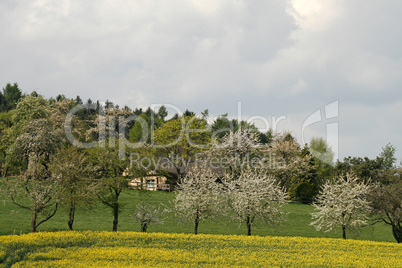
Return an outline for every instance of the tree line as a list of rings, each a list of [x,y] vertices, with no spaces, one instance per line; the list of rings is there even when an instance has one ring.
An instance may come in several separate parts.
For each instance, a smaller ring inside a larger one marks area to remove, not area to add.
[[[68,212],[67,226],[72,230],[75,214],[79,208],[99,202],[111,209],[113,216],[113,231],[117,230],[121,205],[119,198],[134,177],[144,182],[150,176],[167,176],[171,184],[176,186],[175,212],[178,217],[189,219],[194,225],[195,234],[203,219],[223,214],[230,210],[234,218],[246,223],[248,235],[256,221],[273,224],[285,217],[282,207],[290,200],[314,204],[318,212],[313,215],[317,229],[329,230],[341,224],[345,239],[347,229],[356,228],[369,222],[384,222],[391,225],[394,236],[399,243],[402,239],[401,216],[401,168],[396,166],[395,147],[390,144],[386,145],[376,159],[349,157],[334,163],[332,150],[322,138],[315,138],[301,147],[290,133],[260,132],[253,124],[229,118],[227,114],[219,116],[212,123],[208,122],[208,109],[199,114],[186,110],[182,115],[176,114],[169,118],[167,110],[163,105],[158,110],[121,108],[108,100],[105,104],[89,99],[84,103],[78,95],[74,100],[59,94],[56,98],[46,99],[35,92],[23,94],[16,83],[7,85],[0,94],[0,170],[2,178],[2,193],[19,207],[32,211],[31,231],[35,232],[39,225],[53,217],[60,206],[66,207]],[[143,231],[152,222],[159,221],[157,215],[161,210],[139,203],[137,220],[141,221]],[[77,142],[86,143],[95,142],[96,146],[84,148],[71,143],[66,136],[65,124],[69,111],[78,105],[88,104],[76,113],[72,119],[71,133]],[[155,159],[164,159],[170,168],[157,167]],[[141,163],[130,163],[131,154],[141,155]],[[116,118],[128,119],[123,128],[116,122]],[[335,202],[357,209],[350,211]],[[123,153],[120,149],[122,141],[127,148]],[[103,129],[106,139],[99,139]],[[338,219],[332,226],[329,221],[334,218]],[[330,207],[338,209],[331,212]]]

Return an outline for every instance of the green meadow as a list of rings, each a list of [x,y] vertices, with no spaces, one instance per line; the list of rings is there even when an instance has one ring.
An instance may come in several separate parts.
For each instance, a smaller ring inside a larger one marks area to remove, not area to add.
[[[311,205],[292,202],[285,206],[285,211],[288,212],[287,220],[273,227],[262,224],[257,222],[252,231],[252,235],[267,236],[292,236],[338,238],[342,237],[340,228],[334,231],[326,233],[317,231],[310,225],[311,219],[310,213],[314,211]],[[124,205],[119,216],[119,222],[118,231],[132,231],[136,232],[140,231],[140,224],[134,220],[132,216],[136,208],[136,204],[142,201],[148,202],[154,205],[162,204],[171,209],[171,202],[174,198],[174,193],[155,191],[126,190],[121,196],[121,200]],[[0,197],[0,235],[25,234],[30,232],[31,211],[19,208],[10,201]],[[89,230],[96,231],[111,231],[113,218],[111,210],[97,201],[94,206],[81,209],[76,212],[74,226],[74,230],[81,231]],[[199,228],[199,233],[208,234],[223,234],[246,235],[246,226],[236,221],[231,221],[230,215],[226,215],[214,220],[209,220],[201,222]],[[361,230],[360,234],[348,233],[348,238],[353,239],[378,241],[395,242],[390,226],[383,224],[377,224],[375,225],[366,227]],[[178,233],[193,233],[193,226],[188,222],[184,222],[174,216],[174,212],[168,212],[165,216],[164,224],[158,225],[150,225],[147,232]],[[66,210],[61,207],[53,218],[39,226],[38,231],[61,231],[68,230],[67,222],[68,214]]]

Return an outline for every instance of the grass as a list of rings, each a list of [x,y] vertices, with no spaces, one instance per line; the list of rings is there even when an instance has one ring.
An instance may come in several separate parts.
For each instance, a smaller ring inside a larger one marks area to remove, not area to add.
[[[284,207],[288,213],[288,220],[275,227],[266,226],[257,224],[252,231],[252,235],[268,236],[296,236],[309,237],[340,238],[342,237],[340,229],[327,233],[323,232],[318,232],[310,225],[311,219],[310,213],[313,212],[313,207],[309,205],[297,203],[291,203]],[[145,201],[156,205],[163,204],[170,206],[168,203],[174,199],[174,193],[149,191],[143,192],[136,190],[128,190],[121,195],[121,201],[125,204],[120,213],[118,231],[132,231],[136,232],[140,231],[140,224],[134,221],[131,216],[135,210],[136,204],[141,201]],[[0,198],[0,235],[7,235],[24,233],[28,233],[30,229],[31,212],[17,207],[8,200],[4,200]],[[80,231],[88,230],[99,231],[111,231],[113,217],[109,208],[99,203],[91,209],[77,211],[74,224],[74,229]],[[245,235],[247,230],[243,224],[239,226],[238,222],[232,222],[227,218],[221,218],[219,222],[211,221],[200,222],[199,233],[210,234],[222,234]],[[378,225],[363,228],[360,235],[348,233],[348,238],[354,239],[378,241],[395,242],[390,226],[383,224],[376,224]],[[182,222],[176,218],[171,211],[166,217],[164,225],[150,225],[147,232],[178,233],[193,233],[193,226]],[[38,231],[59,231],[68,230],[67,221],[68,216],[67,212],[61,208],[53,218],[38,227]]]

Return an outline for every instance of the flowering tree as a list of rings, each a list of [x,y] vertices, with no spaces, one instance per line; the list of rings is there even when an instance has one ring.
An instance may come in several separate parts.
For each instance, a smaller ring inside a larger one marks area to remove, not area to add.
[[[133,216],[135,220],[140,222],[141,226],[141,230],[142,232],[146,232],[148,227],[151,223],[156,224],[163,224],[164,222],[162,218],[165,212],[160,206],[156,207],[150,204],[144,202],[140,202],[136,207],[136,210]]]
[[[218,195],[220,187],[216,182],[211,170],[207,169],[196,169],[194,170],[190,170],[179,185],[174,203],[175,211],[177,215],[183,219],[194,223],[194,233],[197,234],[200,221],[208,218],[212,218],[219,214],[221,201],[220,195]]]
[[[303,155],[300,146],[289,132],[288,134],[282,135],[276,135],[265,151],[265,156],[268,161],[265,165],[268,173],[273,175],[280,180],[280,185],[289,190],[292,184],[292,178],[306,176],[311,170],[311,166],[309,163],[312,156],[308,154]]]
[[[51,157],[65,142],[63,124],[67,112],[72,102],[66,100],[51,104],[42,97],[32,95],[23,98],[18,103],[13,113],[12,119],[13,125],[10,132],[10,136],[13,143],[9,149],[7,157],[7,165],[14,168],[14,173],[19,175],[7,182],[8,190],[7,195],[12,199],[15,204],[22,208],[32,210],[31,232],[35,232],[38,226],[42,223],[50,219],[56,213],[59,200],[60,188],[60,184],[55,183],[51,175],[49,164]]]
[[[318,230],[330,231],[338,226],[342,227],[343,238],[346,239],[346,230],[349,229],[356,230],[367,223],[367,213],[370,209],[370,205],[367,199],[371,186],[370,186],[369,182],[359,182],[359,178],[352,174],[346,174],[345,177],[340,176],[326,182],[323,186],[317,197],[316,203],[313,204],[317,212],[312,213],[312,218],[316,220],[311,223]]]
[[[120,120],[127,118],[133,113],[125,106],[122,110],[117,106],[113,105],[108,101],[106,107],[102,108],[103,107],[98,107],[100,112],[96,116],[94,122],[94,126],[88,129],[85,134],[85,137],[87,141],[91,140],[95,137],[99,135],[104,135],[108,137],[107,141],[111,147],[115,147],[116,139],[119,138],[119,126]],[[125,135],[127,133],[120,133]]]
[[[249,236],[251,234],[252,227],[257,219],[269,224],[273,224],[282,220],[285,214],[282,209],[282,205],[286,203],[287,193],[279,185],[276,179],[272,176],[262,171],[258,171],[251,169],[243,170],[239,177],[234,180],[232,176],[226,176],[225,186],[227,187],[226,194],[229,207],[234,211],[234,218],[238,219],[246,224]]]
[[[13,113],[12,119],[13,123],[12,131],[14,136],[16,137],[21,134],[22,130],[27,123],[33,120],[38,119],[45,118],[49,118],[50,114],[50,110],[49,103],[42,97],[27,96],[18,102],[17,106]]]
[[[240,129],[235,132],[230,131],[222,138],[220,143],[214,141],[209,151],[209,158],[212,166],[218,164],[224,168],[227,173],[231,175],[231,178],[235,179],[240,176],[242,169],[253,167],[260,167],[261,162],[259,157],[261,145],[259,142],[259,138],[257,133],[246,130]]]
[[[60,144],[60,137],[54,131],[49,120],[43,118],[29,121],[21,130],[22,133],[16,139],[10,149],[9,162],[21,168],[21,174],[12,179],[7,182],[7,190],[4,192],[12,199],[13,203],[22,208],[32,211],[31,232],[35,232],[38,226],[55,215],[58,207],[59,186],[52,181],[48,164],[49,159],[51,154],[55,152]]]
[[[43,223],[47,221],[54,216],[58,208],[60,187],[58,185],[47,179],[49,176],[48,172],[41,163],[41,159],[33,155],[29,159],[27,168],[23,173],[23,174],[15,178],[9,178],[6,182],[6,186],[3,190],[5,195],[11,198],[14,204],[21,208],[26,209],[32,212],[31,225],[31,232],[36,232],[37,228]]]
[[[278,179],[281,186],[288,190],[292,183],[291,179],[295,177],[302,177],[311,172],[311,164],[310,166],[311,155],[303,154],[299,145],[289,133],[284,135],[274,134],[269,144],[262,144],[258,133],[254,131],[240,129],[235,132],[228,132],[221,140],[221,142],[214,142],[209,151],[209,157],[210,165],[223,167],[225,171],[235,179],[239,177],[243,169],[253,168],[254,169],[264,169],[265,171]]]

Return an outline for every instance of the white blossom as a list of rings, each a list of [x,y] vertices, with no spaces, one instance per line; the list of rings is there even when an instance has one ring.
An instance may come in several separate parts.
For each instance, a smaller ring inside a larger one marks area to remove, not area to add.
[[[211,161],[218,161],[221,165],[229,173],[233,175],[238,176],[242,169],[246,168],[255,167],[252,165],[259,165],[259,161],[255,162],[252,160],[259,159],[259,151],[262,146],[259,142],[258,135],[254,132],[240,129],[233,133],[232,131],[228,133],[222,138],[221,143],[213,142],[209,152],[209,157]]]
[[[338,226],[342,227],[343,236],[346,240],[346,229],[356,230],[367,223],[367,212],[369,211],[370,205],[366,198],[370,190],[370,186],[369,182],[359,182],[359,178],[352,174],[346,174],[346,177],[340,176],[328,181],[323,185],[321,190],[317,197],[316,201],[313,205],[317,211],[317,212],[312,213],[312,219],[317,219],[309,225],[313,225],[318,230],[323,230],[327,232],[332,230]]]
[[[219,208],[222,201],[221,195],[219,195],[220,191],[220,186],[215,181],[214,175],[210,169],[191,169],[179,185],[174,202],[175,210],[176,214],[183,219],[194,223],[194,233],[198,234],[198,226],[199,222],[208,218],[212,218],[219,214],[220,210]]]
[[[162,224],[165,222],[162,218],[165,212],[166,211],[160,207],[162,206],[156,207],[150,204],[143,202],[141,202],[137,204],[135,213],[134,213],[133,217],[135,220],[140,222],[142,232],[146,232],[148,227],[151,223],[156,224]]]
[[[287,195],[284,189],[280,187],[276,179],[272,176],[263,171],[257,171],[252,169],[242,170],[240,177],[235,180],[228,176],[227,175],[225,184],[227,188],[226,194],[229,207],[233,210],[235,218],[247,224],[248,231],[248,235],[251,235],[251,229],[257,219],[268,224],[273,224],[284,219],[285,214],[282,209],[284,203],[286,203]]]

